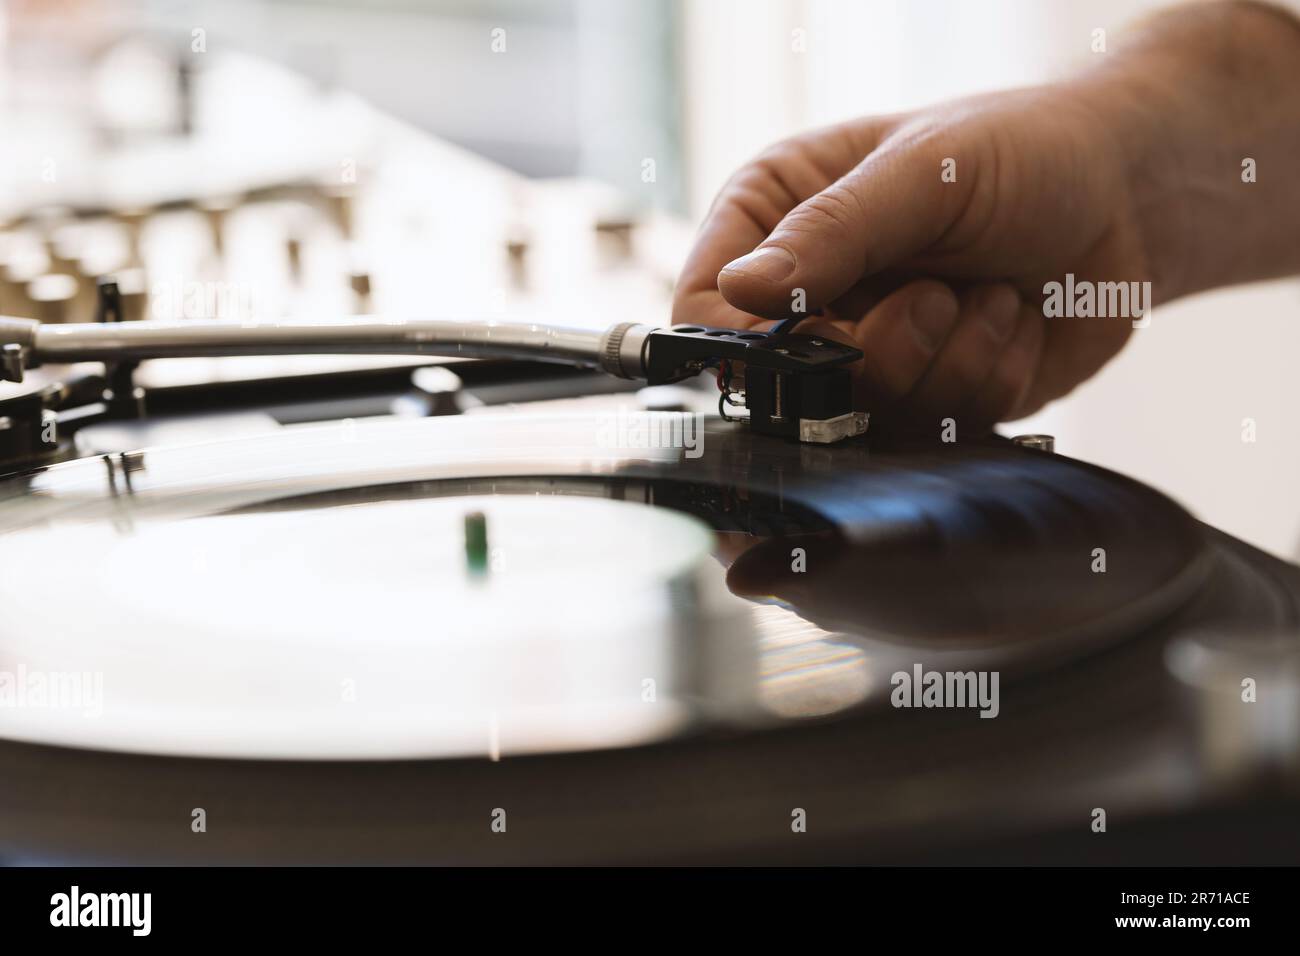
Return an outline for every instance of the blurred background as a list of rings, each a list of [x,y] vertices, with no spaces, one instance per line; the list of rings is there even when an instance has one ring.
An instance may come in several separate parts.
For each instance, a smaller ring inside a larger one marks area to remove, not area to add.
[[[271,0],[185,3],[156,0],[9,0],[0,12],[0,201],[3,311],[65,320],[85,315],[87,281],[103,271],[141,270],[139,311],[153,316],[488,310],[603,326],[625,318],[665,323],[673,276],[712,197],[731,171],[771,142],[812,126],[1001,87],[1040,82],[1089,65],[1098,27],[1112,39],[1157,4],[1143,0],[548,0]],[[1114,468],[1164,489],[1203,519],[1278,555],[1300,558],[1300,432],[1291,416],[1299,404],[1300,282],[1288,281],[1219,291],[1160,308],[1113,365],[1069,398],[1005,432],[1052,432],[1062,453]],[[193,276],[205,276],[223,295],[191,300]]]

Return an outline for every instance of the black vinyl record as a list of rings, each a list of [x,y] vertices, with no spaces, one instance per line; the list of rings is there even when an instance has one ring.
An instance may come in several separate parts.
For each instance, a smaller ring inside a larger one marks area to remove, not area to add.
[[[1154,807],[1184,800],[1197,762],[1162,655],[1171,637],[1197,627],[1243,632],[1296,625],[1297,571],[1206,529],[1157,491],[1098,468],[995,438],[946,444],[874,436],[829,449],[760,438],[711,420],[693,447],[631,447],[612,438],[598,415],[509,415],[287,428],[281,434],[68,462],[7,480],[0,489],[1,671],[101,680],[93,705],[0,711],[5,790],[3,843],[14,856],[79,852],[97,859],[313,862],[591,862],[724,859],[781,847],[794,807],[819,815],[819,835],[798,845],[799,854],[870,845],[878,858],[969,832],[972,813],[1007,831],[1055,824],[1106,798]],[[997,713],[891,707],[896,674],[931,671],[998,674]],[[233,838],[202,843],[188,825],[197,807]],[[467,558],[466,521],[486,522],[482,567]],[[512,813],[511,840],[493,840],[493,810]],[[52,580],[67,599],[49,607]]]

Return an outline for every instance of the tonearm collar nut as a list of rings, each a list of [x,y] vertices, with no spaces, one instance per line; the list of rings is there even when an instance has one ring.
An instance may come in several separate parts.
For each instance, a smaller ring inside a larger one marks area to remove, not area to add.
[[[39,323],[34,320],[29,319],[0,316],[0,381],[22,382],[27,369],[38,363],[32,361],[30,353],[34,340],[35,330]]]
[[[26,362],[25,349],[20,345],[11,343],[4,345],[0,352],[0,381],[8,381],[18,383],[23,381],[26,369]]]

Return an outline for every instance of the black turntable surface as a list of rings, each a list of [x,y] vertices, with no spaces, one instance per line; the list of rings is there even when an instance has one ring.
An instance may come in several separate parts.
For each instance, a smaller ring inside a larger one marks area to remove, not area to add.
[[[1070,826],[1099,805],[1132,816],[1189,806],[1213,785],[1167,653],[1180,634],[1270,634],[1300,622],[1300,571],[1204,527],[1156,490],[1081,462],[995,438],[946,444],[875,435],[828,449],[766,438],[710,419],[695,451],[612,444],[598,415],[516,414],[292,427],[277,434],[72,461],[7,479],[1,488],[0,672],[85,679],[78,706],[47,705],[0,709],[4,777],[0,854],[17,859],[162,862],[657,862],[787,855],[793,809],[816,821],[798,855],[843,851],[885,860],[962,840]],[[997,674],[994,699],[963,710],[890,707],[898,675],[931,671]],[[509,813],[508,841],[488,826],[496,809]],[[207,834],[190,828],[195,808],[210,822]]]

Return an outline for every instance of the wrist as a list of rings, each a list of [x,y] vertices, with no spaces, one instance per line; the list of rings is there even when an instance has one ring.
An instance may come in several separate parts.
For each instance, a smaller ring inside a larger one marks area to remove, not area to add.
[[[1300,22],[1286,12],[1261,4],[1234,0],[1174,8],[1136,26],[1104,64],[1067,84],[1088,106],[1102,134],[1110,136],[1128,191],[1128,208],[1146,258],[1157,301],[1165,301],[1208,288],[1296,272],[1300,266],[1291,232],[1300,216],[1300,188],[1290,171],[1300,155],[1300,106],[1294,95],[1300,87]]]

